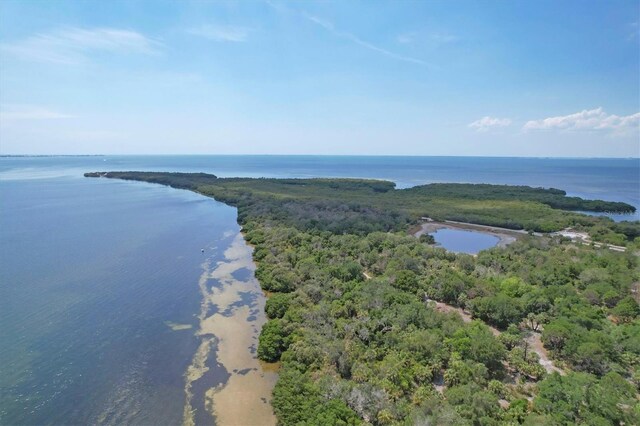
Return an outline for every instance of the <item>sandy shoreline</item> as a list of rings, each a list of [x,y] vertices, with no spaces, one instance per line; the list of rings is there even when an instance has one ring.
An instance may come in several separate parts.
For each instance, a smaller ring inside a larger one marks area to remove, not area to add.
[[[458,222],[448,221],[442,222],[432,221],[430,222],[426,222],[421,224],[419,229],[412,234],[417,237],[426,233],[427,234],[435,232],[440,229],[454,229],[478,232],[497,237],[499,241],[496,246],[499,247],[505,247],[515,241],[527,233],[523,231],[511,230],[489,226]]]
[[[206,411],[214,417],[217,425],[275,425],[276,421],[270,402],[272,390],[278,375],[271,366],[265,365],[258,360],[256,354],[259,333],[266,320],[264,312],[265,297],[254,274],[255,266],[252,259],[252,249],[244,240],[242,234],[238,232],[233,241],[224,253],[224,260],[214,265],[204,264],[199,284],[202,300],[199,317],[199,328],[196,334],[201,339],[201,343],[185,375],[185,392],[186,398],[183,417],[183,425],[195,425],[192,387],[209,369],[207,365],[212,354],[231,376],[223,385],[206,390],[204,397]],[[236,279],[233,274],[243,268],[252,272],[246,280]],[[217,350],[211,351],[215,344]]]

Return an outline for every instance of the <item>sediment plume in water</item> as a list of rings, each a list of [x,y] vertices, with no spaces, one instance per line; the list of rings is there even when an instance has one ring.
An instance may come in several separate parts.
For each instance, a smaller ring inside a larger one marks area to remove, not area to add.
[[[252,260],[252,250],[238,232],[232,243],[224,253],[224,260],[212,266],[208,261],[203,264],[204,271],[198,283],[202,297],[197,335],[201,340],[197,351],[185,374],[185,390],[186,398],[182,422],[186,426],[195,425],[193,401],[193,384],[209,370],[208,363],[211,356],[216,356],[218,362],[231,375],[225,384],[205,390],[205,410],[214,417],[217,425],[259,424],[264,425],[275,425],[276,421],[270,404],[271,392],[278,375],[258,360],[256,354],[259,333],[266,319],[264,313],[264,296],[253,274],[255,267]],[[251,272],[245,281],[234,277],[234,273],[245,268]],[[215,286],[208,285],[213,281]]]

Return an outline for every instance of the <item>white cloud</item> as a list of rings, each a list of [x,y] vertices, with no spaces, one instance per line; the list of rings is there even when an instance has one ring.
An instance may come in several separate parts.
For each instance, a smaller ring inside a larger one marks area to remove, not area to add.
[[[626,116],[620,116],[607,114],[601,107],[590,110],[584,110],[580,112],[563,116],[550,117],[540,120],[533,120],[529,121],[523,126],[523,130],[527,131],[534,130],[550,130],[573,131],[607,131],[617,133],[626,133],[631,130],[636,129],[640,126],[640,112]]]
[[[64,64],[76,64],[86,61],[88,53],[100,51],[115,53],[135,53],[149,55],[155,55],[159,53],[160,44],[135,31],[111,28],[99,28],[87,29],[71,27],[67,27],[50,32],[38,34],[16,42],[0,44],[0,51],[25,59],[43,62],[50,62]]]
[[[60,119],[73,118],[76,116],[51,110],[43,107],[30,105],[15,105],[4,105],[0,106],[0,120],[4,122],[20,120],[41,120]]]
[[[498,118],[486,116],[469,124],[468,127],[472,128],[479,132],[485,132],[492,129],[504,127],[511,125],[511,120],[507,118]]]
[[[415,58],[398,54],[395,53],[365,41],[354,35],[348,32],[338,30],[332,23],[304,12],[301,14],[308,20],[323,28],[334,35],[338,37],[346,39],[360,46],[379,53],[397,60],[423,65],[428,65],[428,63],[420,59]]]
[[[237,42],[244,42],[247,38],[252,30],[251,28],[236,26],[203,25],[203,26],[186,30],[190,34],[200,36],[214,41]]]
[[[423,60],[408,56],[398,54],[365,41],[353,34],[345,31],[340,30],[332,23],[316,16],[310,14],[305,11],[300,11],[291,8],[282,3],[266,0],[266,4],[280,13],[300,15],[309,21],[317,25],[337,37],[348,40],[355,44],[370,50],[394,59],[426,66],[433,66]]]

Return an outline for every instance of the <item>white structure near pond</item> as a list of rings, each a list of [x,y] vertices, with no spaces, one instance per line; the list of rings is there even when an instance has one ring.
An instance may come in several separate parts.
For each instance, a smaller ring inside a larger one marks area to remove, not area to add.
[[[604,247],[614,251],[622,252],[626,252],[626,247],[619,246],[611,244],[601,243],[597,242],[593,242],[590,237],[586,232],[582,232],[574,230],[570,228],[565,229],[551,234],[552,235],[562,236],[570,239],[575,242],[578,242],[586,244],[592,244],[594,247],[599,248]]]
[[[557,235],[572,239],[573,240],[581,240],[585,242],[590,241],[590,237],[587,233],[583,232],[576,231],[570,228],[566,228],[566,229],[553,233],[552,235]]]

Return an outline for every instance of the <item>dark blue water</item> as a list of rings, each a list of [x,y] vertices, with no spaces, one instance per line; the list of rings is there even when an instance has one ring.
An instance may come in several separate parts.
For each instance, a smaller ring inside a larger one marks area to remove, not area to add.
[[[224,241],[224,232],[237,229],[234,209],[193,193],[153,185],[71,177],[51,177],[25,180],[3,180],[0,184],[0,424],[86,424],[99,423],[177,424],[181,422],[185,396],[183,375],[195,352],[198,343],[194,335],[200,299],[197,285],[205,258],[218,259],[225,247],[213,248]],[[166,322],[193,325],[192,329],[173,331]]]
[[[123,170],[207,172],[223,177],[353,177],[385,179],[393,181],[401,188],[436,182],[486,183],[524,185],[560,188],[574,196],[626,202],[640,208],[640,159],[575,159],[460,157],[426,157],[306,156],[108,156],[104,157],[0,158],[0,180],[22,176],[81,176],[86,170]],[[615,219],[640,220],[640,213],[632,216],[622,216]]]
[[[81,177],[85,171],[125,170],[202,171],[222,176],[279,177],[356,177],[389,179],[404,187],[432,182],[480,182],[555,187],[585,197],[628,202],[640,208],[640,165],[637,159],[550,159],[403,157],[156,156],[0,158],[0,424],[105,423],[180,424],[184,402],[184,373],[198,345],[193,329],[173,331],[166,322],[196,326],[200,297],[197,284],[205,257],[215,263],[229,243],[229,231],[237,232],[235,210],[195,194],[154,185]]]
[[[499,242],[499,238],[488,234],[477,232],[453,229],[439,229],[431,234],[438,245],[450,251],[458,253],[476,254],[480,251],[493,247]]]

